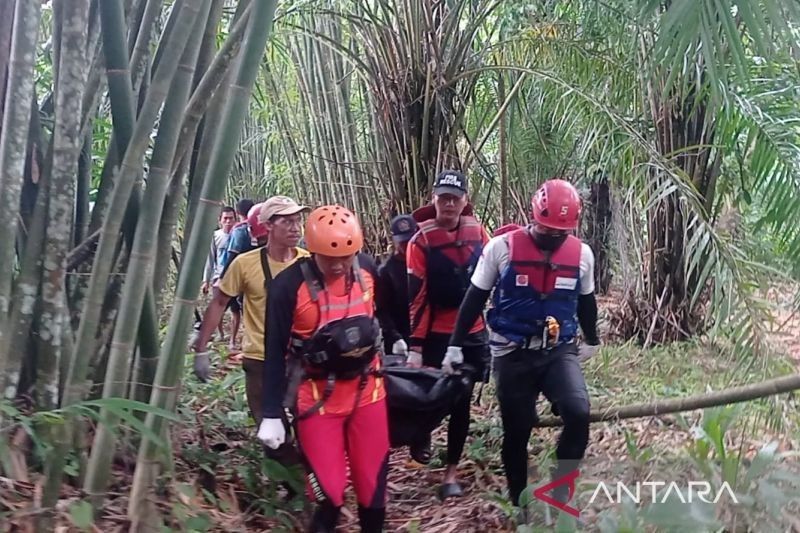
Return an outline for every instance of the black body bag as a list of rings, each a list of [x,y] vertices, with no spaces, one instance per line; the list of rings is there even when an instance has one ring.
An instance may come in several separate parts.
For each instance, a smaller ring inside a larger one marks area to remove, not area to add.
[[[473,378],[473,368],[463,364],[457,373],[449,375],[438,369],[424,368],[415,369],[404,366],[404,356],[386,355],[384,359],[384,367],[382,371],[386,386],[390,442],[391,447],[399,447],[411,444],[433,431],[451,411],[453,406],[471,389]]]

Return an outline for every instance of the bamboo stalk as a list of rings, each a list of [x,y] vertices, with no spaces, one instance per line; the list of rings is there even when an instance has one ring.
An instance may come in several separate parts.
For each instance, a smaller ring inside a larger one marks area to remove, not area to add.
[[[66,312],[64,304],[66,258],[72,244],[73,214],[78,158],[83,141],[80,135],[81,108],[88,71],[88,62],[86,56],[87,31],[89,20],[89,0],[70,0],[63,3],[64,16],[62,30],[60,81],[55,100],[55,118],[52,159],[48,192],[48,228],[42,284],[42,302],[37,369],[37,385],[40,405],[46,409],[51,409],[58,405],[58,372],[61,342],[61,330]]]
[[[228,85],[223,82],[229,73],[232,63],[238,52],[244,35],[248,25],[251,7],[249,5],[240,12],[237,10],[238,18],[235,14],[229,35],[198,84],[194,90],[185,112],[182,127],[184,132],[196,130],[202,117],[209,112],[210,106],[221,87],[223,92]],[[179,143],[173,165],[173,172],[177,171],[178,166],[188,152],[193,143],[188,141],[190,137],[184,134]]]
[[[114,135],[114,140],[118,154],[124,153],[129,144],[136,120],[135,115],[133,92],[125,38],[125,21],[122,0],[104,0],[100,6],[100,13],[105,62],[111,108],[111,116]]]
[[[158,228],[170,175],[170,168],[180,131],[180,118],[190,91],[201,40],[203,32],[194,32],[188,42],[165,103],[150,165],[150,171],[141,212],[131,253],[107,369],[103,391],[103,398],[124,397],[129,373],[143,306],[145,293],[141,288],[152,284],[152,267],[155,261],[155,247]],[[93,444],[84,488],[95,511],[103,503],[110,475],[110,468],[116,445],[116,439],[112,428],[118,421],[109,411],[102,409],[99,417],[106,422],[98,428]],[[205,24],[211,0],[204,0],[195,24]]]
[[[226,102],[226,108],[214,147],[212,159],[203,182],[202,198],[179,276],[177,294],[158,366],[150,405],[166,407],[176,401],[183,365],[186,338],[194,309],[206,253],[207,237],[218,215],[218,206],[234,156],[234,151],[240,139],[242,122],[247,113],[250,94],[271,28],[277,2],[273,0],[254,1],[252,19],[245,40],[235,80],[230,87],[230,97]],[[128,511],[134,530],[144,518],[145,503],[152,486],[157,448],[154,442],[145,436],[140,447]],[[163,418],[148,414],[145,424],[154,434],[161,435],[165,427]]]
[[[6,319],[9,311],[12,283],[18,208],[23,182],[34,86],[34,68],[41,10],[41,2],[16,2],[14,17],[14,32],[12,38],[6,101],[15,103],[5,107],[0,144],[0,217],[0,227],[7,228],[8,232],[5,238],[0,239],[0,314],[0,347],[7,333]],[[0,368],[7,355],[0,353]]]
[[[84,142],[79,156],[75,208],[75,224],[74,239],[72,244],[72,248],[79,245],[85,238],[89,219],[89,196],[91,185],[91,173],[92,163],[91,159],[92,145],[92,137],[91,132],[83,136]]]
[[[147,68],[145,59],[150,52],[150,44],[154,25],[161,12],[163,0],[148,0],[137,34],[130,61],[130,67],[133,92],[137,94]]]
[[[189,194],[186,213],[183,245],[187,247],[196,213],[199,205],[202,188],[202,181],[211,159],[216,134],[219,130],[219,125],[223,120],[223,114],[225,110],[225,103],[228,97],[228,83],[221,87],[214,96],[213,100],[203,121],[203,130],[199,145],[199,152],[189,177]]]
[[[150,52],[150,42],[154,24],[160,14],[163,0],[147,0],[138,29],[136,32],[130,62],[125,61],[131,80],[131,99],[134,116],[136,112],[134,94],[145,94],[139,91],[147,67],[146,57]],[[112,142],[104,162],[100,185],[92,215],[90,233],[102,228],[115,186],[116,175],[119,170],[118,166],[125,153],[124,149],[120,150],[116,149],[117,144],[127,147],[128,143],[120,142],[117,138],[116,123],[112,136]],[[126,226],[132,226],[135,212],[137,205],[136,201],[140,196],[139,187],[134,186],[133,203],[127,206],[126,217]],[[118,40],[126,35],[122,29],[123,33],[119,35],[104,36],[103,40],[110,39]],[[127,89],[123,87],[123,92],[110,95],[112,101],[118,96],[117,100],[121,100],[121,96],[127,93]],[[134,36],[132,28],[128,43],[129,50]],[[122,58],[115,58],[114,62],[122,65]],[[110,17],[106,20],[110,22],[119,20]],[[117,120],[123,124],[121,115]],[[118,77],[118,83],[122,86],[122,82]],[[118,50],[116,45],[111,49]]]
[[[499,163],[500,185],[500,214],[499,221],[500,225],[507,223],[511,220],[508,211],[508,185],[507,152],[508,148],[507,139],[507,125],[508,121],[504,115],[500,120],[498,128],[498,151]],[[498,74],[498,98],[501,102],[505,100],[505,73],[501,71]]]
[[[173,247],[172,243],[176,235],[180,208],[184,204],[185,181],[189,166],[189,159],[188,155],[179,165],[178,171],[173,173],[168,193],[165,202],[164,212],[159,229],[158,249],[157,260],[154,273],[153,288],[156,298],[156,309],[163,309],[164,288],[167,282],[170,268]],[[157,358],[158,352],[152,357]]]
[[[179,59],[190,36],[199,6],[193,3],[186,3],[181,10],[185,12],[176,25],[172,34],[166,38],[171,42],[162,59],[162,63],[155,75],[118,174],[107,217],[104,222],[99,244],[94,259],[90,284],[77,337],[74,356],[64,400],[67,405],[80,400],[84,393],[87,365],[91,354],[103,299],[126,206],[141,166],[141,160],[148,143],[150,134],[158,112],[165,98]]]
[[[182,5],[186,0],[174,0],[173,4],[167,8],[169,14],[162,30],[162,35],[169,35],[173,32],[175,24],[181,12]],[[160,61],[165,49],[164,48],[165,42],[162,38],[157,44],[155,52],[152,60],[148,66],[151,72],[157,71]],[[149,74],[146,81],[149,81]]]
[[[11,58],[11,42],[13,30],[15,8],[16,0],[10,0],[0,4],[0,102],[6,102],[6,96],[8,65]],[[0,106],[0,133],[2,130],[3,117],[4,113],[3,106]]]
[[[138,346],[136,359],[132,369],[133,382],[129,394],[129,398],[145,403],[149,400],[152,385],[155,374],[157,360],[160,348],[159,339],[159,326],[156,300],[152,297],[146,298],[143,302],[143,307],[137,334]],[[152,295],[154,291],[152,285],[148,285],[148,294]],[[165,208],[169,206],[165,202]]]

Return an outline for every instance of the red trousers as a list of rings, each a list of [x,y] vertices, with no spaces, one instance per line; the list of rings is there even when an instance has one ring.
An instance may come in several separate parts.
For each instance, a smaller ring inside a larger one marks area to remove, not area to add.
[[[367,508],[385,508],[389,444],[386,399],[381,399],[373,403],[357,407],[349,414],[322,414],[318,412],[297,422],[298,442],[308,465],[307,488],[311,500],[319,502],[327,500],[335,507],[343,506],[348,466],[359,506]]]

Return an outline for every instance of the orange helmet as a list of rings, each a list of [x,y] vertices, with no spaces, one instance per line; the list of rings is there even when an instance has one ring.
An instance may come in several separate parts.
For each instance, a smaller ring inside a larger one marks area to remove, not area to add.
[[[334,257],[345,257],[356,253],[363,247],[363,235],[361,227],[356,217],[350,210],[338,205],[329,205],[320,207],[311,212],[305,224],[305,238],[307,250],[312,253]]]

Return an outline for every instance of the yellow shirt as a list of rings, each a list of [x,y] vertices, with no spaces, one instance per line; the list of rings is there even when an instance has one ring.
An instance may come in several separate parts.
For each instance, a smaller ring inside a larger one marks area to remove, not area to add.
[[[265,280],[261,263],[261,248],[248,252],[237,256],[230,265],[219,286],[220,291],[232,297],[240,295],[244,296],[243,317],[244,333],[242,347],[243,357],[259,360],[264,360],[266,299]],[[311,255],[305,250],[297,247],[295,258],[287,262],[278,262],[268,257],[270,272],[273,278],[300,258]]]

